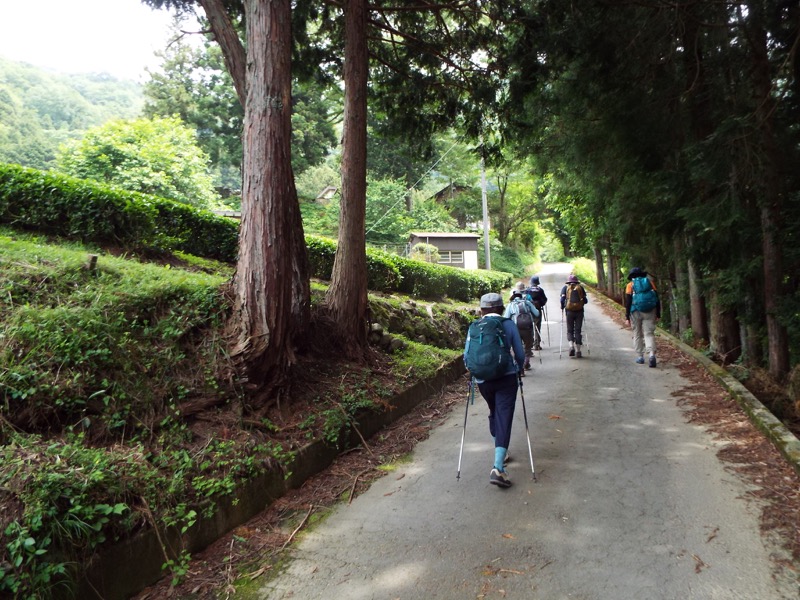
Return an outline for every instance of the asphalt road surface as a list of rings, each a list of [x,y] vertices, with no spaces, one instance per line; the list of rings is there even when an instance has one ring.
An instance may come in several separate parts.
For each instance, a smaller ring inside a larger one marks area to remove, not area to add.
[[[392,600],[493,598],[559,600],[743,599],[758,600],[800,598],[797,580],[777,571],[773,558],[782,552],[759,533],[759,508],[745,497],[748,486],[717,459],[718,444],[703,428],[687,423],[671,392],[687,387],[678,370],[667,363],[654,368],[635,364],[630,333],[606,316],[590,294],[586,314],[587,342],[582,360],[559,354],[560,311],[557,297],[568,273],[562,264],[541,277],[548,299],[550,345],[533,362],[535,370],[522,380],[537,480],[533,482],[521,402],[518,398],[510,451],[514,459],[507,468],[514,485],[504,490],[488,483],[494,452],[487,422],[488,410],[479,394],[469,408],[460,481],[456,475],[467,398],[429,438],[417,446],[412,460],[381,479],[349,505],[343,505],[301,539],[283,573],[259,591],[264,599]]]

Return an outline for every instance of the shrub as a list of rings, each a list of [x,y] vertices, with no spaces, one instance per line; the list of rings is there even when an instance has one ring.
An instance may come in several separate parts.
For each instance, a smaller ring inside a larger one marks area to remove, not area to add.
[[[238,224],[233,220],[217,217],[212,213],[170,200],[122,190],[91,181],[29,169],[14,165],[0,165],[0,222],[23,228],[89,242],[118,244],[130,248],[154,247],[166,250],[176,250],[228,262],[235,262],[238,246]]]
[[[100,243],[114,243],[133,248],[154,247],[229,262],[235,262],[238,246],[238,222],[165,199],[116,189],[92,182],[56,175],[12,165],[0,165],[0,221],[65,237]],[[470,271],[404,258],[377,249],[367,249],[368,288],[379,291],[396,291],[428,298],[446,297],[468,302],[485,293],[509,287],[512,282],[512,274],[503,272]],[[306,235],[311,277],[329,280],[332,273],[337,243],[327,238]]]
[[[58,176],[14,165],[0,165],[0,221],[20,227],[80,240],[131,245],[152,243],[155,238],[155,209],[145,196],[129,192],[122,192],[93,182],[62,176]]]
[[[413,260],[417,260],[432,263],[438,263],[440,258],[439,250],[435,245],[423,243],[418,243],[412,247],[409,257]]]

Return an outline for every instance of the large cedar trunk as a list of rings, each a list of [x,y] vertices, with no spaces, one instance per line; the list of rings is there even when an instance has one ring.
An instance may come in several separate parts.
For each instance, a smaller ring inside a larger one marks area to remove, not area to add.
[[[235,295],[235,316],[239,328],[233,355],[244,360],[250,384],[278,384],[294,359],[293,339],[307,319],[309,288],[305,250],[298,202],[291,165],[291,51],[290,0],[248,0],[245,4],[247,31],[247,97],[245,105],[242,210],[237,269],[234,283]]]
[[[744,344],[744,361],[747,366],[756,367],[763,367],[764,361],[764,356],[762,344],[761,333],[758,326],[751,324],[745,325]]]
[[[610,247],[607,249],[609,268],[608,266],[609,294],[615,301],[624,302],[623,295],[624,290],[620,276],[618,256],[613,253]]]
[[[764,286],[764,307],[766,318],[768,341],[769,373],[780,381],[788,375],[790,364],[787,328],[780,324],[778,317],[778,303],[783,294],[783,257],[780,245],[781,236],[782,192],[782,158],[779,151],[774,130],[774,116],[777,109],[773,87],[772,72],[768,51],[768,37],[763,25],[763,7],[754,2],[750,8],[753,25],[750,38],[753,52],[753,62],[752,69],[755,95],[757,99],[756,115],[760,128],[760,139],[766,159],[762,164],[762,177],[763,185],[759,201],[762,242]]]
[[[597,284],[598,289],[602,290],[606,290],[607,286],[605,272],[602,248],[598,245],[594,245],[594,251],[596,272]]]
[[[675,270],[675,284],[673,288],[673,314],[672,316],[673,326],[677,328],[677,333],[680,334],[687,331],[690,326],[689,278],[683,258],[683,244],[679,236],[674,241],[675,256],[676,258],[674,266]]]
[[[712,290],[710,306],[710,349],[719,359],[723,365],[731,364],[737,360],[741,354],[742,347],[741,345],[739,324],[734,310],[726,308],[719,303],[719,294]]]
[[[366,37],[367,19],[367,0],[345,0],[344,5],[345,31],[345,51],[344,74],[345,89],[341,176],[342,180],[338,246],[334,262],[331,284],[326,299],[328,308],[335,323],[343,352],[352,359],[362,357],[367,344],[367,281],[365,227],[366,200],[367,108],[368,58]]]
[[[709,338],[705,299],[702,295],[698,281],[698,276],[693,263],[690,259],[687,263],[687,272],[689,284],[690,311],[692,332],[694,341],[707,342]]]
[[[244,107],[246,102],[247,92],[247,70],[246,51],[240,40],[229,14],[222,0],[198,0],[205,12],[215,39],[222,49],[223,57],[226,67],[232,79],[240,104]]]

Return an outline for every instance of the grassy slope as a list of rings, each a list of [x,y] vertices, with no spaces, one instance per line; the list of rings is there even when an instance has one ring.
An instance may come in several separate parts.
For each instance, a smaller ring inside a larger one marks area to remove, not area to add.
[[[222,340],[222,326],[230,309],[223,288],[232,273],[231,266],[186,256],[163,256],[149,263],[73,243],[55,243],[39,237],[0,228],[0,317],[4,325],[0,338],[0,506],[0,549],[0,592],[19,593],[45,589],[69,567],[52,557],[62,551],[79,559],[104,540],[124,535],[143,527],[153,515],[162,522],[190,527],[199,512],[213,513],[215,496],[230,493],[237,481],[287,460],[296,444],[292,437],[336,436],[336,425],[342,423],[341,405],[350,410],[378,405],[391,388],[422,377],[459,353],[443,347],[459,342],[469,316],[463,307],[419,304],[407,298],[370,297],[373,313],[393,331],[437,344],[409,342],[406,348],[385,359],[375,373],[367,366],[346,366],[350,384],[319,389],[305,402],[303,423],[285,421],[280,414],[249,418],[247,395],[239,389]],[[88,269],[89,254],[99,255],[94,269]],[[324,294],[324,285],[314,284],[314,295]]]

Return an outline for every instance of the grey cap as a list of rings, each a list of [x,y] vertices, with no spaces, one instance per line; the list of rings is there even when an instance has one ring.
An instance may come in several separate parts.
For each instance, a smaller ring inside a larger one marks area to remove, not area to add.
[[[521,291],[522,291],[525,289],[525,285],[523,282],[519,281],[515,284],[515,289]]]
[[[497,293],[487,293],[481,297],[480,302],[480,308],[486,308],[503,307],[503,303],[502,296]]]

